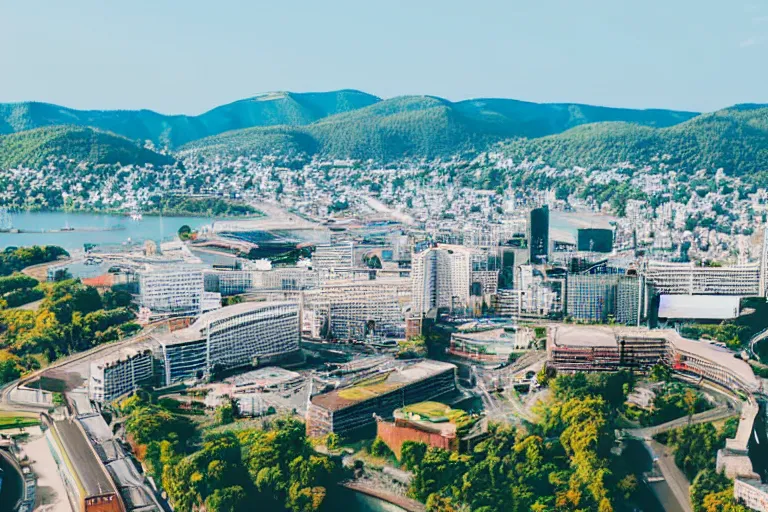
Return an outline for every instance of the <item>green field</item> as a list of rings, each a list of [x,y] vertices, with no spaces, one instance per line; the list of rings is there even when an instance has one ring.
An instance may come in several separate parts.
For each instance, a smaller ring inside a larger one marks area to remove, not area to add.
[[[40,421],[38,417],[33,415],[0,412],[0,430],[15,428],[20,428],[39,425]]]

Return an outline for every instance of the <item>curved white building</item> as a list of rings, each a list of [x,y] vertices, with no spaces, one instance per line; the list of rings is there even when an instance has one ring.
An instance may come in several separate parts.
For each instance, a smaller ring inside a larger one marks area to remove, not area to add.
[[[256,364],[263,358],[269,359],[297,351],[299,347],[299,305],[295,302],[247,302],[223,308],[204,314],[189,327],[171,333],[159,339],[163,354],[166,385],[189,378],[209,374],[213,368],[227,369]]]

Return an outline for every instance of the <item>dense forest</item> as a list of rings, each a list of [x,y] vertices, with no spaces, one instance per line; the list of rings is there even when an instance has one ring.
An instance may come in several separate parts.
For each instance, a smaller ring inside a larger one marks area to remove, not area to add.
[[[50,158],[66,157],[78,162],[84,161],[94,164],[140,164],[167,165],[173,163],[174,158],[160,154],[140,146],[138,142],[110,133],[86,127],[57,126],[31,130],[8,135],[0,136],[0,168],[13,168],[19,166],[41,168],[47,164]]]
[[[33,246],[29,247],[6,247],[0,254],[0,276],[6,276],[30,266],[57,260],[60,256],[68,256],[68,254],[63,248],[56,246]]]
[[[154,214],[161,213],[165,215],[204,215],[220,217],[235,216],[254,216],[263,214],[259,210],[247,204],[216,198],[193,198],[181,196],[170,196],[166,197],[156,196],[149,197],[150,204],[145,209],[145,213]]]
[[[259,503],[258,510],[271,511],[311,512],[320,510],[328,493],[336,490],[336,485],[345,475],[339,462],[315,452],[306,437],[304,424],[293,419],[278,418],[261,429],[247,429],[235,431],[202,431],[188,418],[170,411],[161,404],[150,403],[146,398],[134,396],[120,402],[119,408],[126,417],[126,432],[136,454],[145,464],[154,478],[161,483],[176,512],[192,512],[204,505],[207,512],[243,512],[254,510],[254,503]],[[224,424],[232,420],[224,415],[217,415]]]
[[[82,351],[103,343],[114,341],[139,330],[139,325],[133,322],[135,316],[130,307],[131,295],[123,291],[108,291],[101,295],[96,288],[84,285],[78,280],[67,279],[53,283],[38,283],[35,279],[18,274],[0,278],[0,384],[16,379],[25,372],[37,369],[63,356]],[[33,310],[14,308],[35,300],[42,300],[38,308]]]

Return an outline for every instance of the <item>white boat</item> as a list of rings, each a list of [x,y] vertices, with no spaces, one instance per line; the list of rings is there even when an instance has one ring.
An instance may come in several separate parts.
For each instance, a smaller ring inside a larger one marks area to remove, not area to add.
[[[142,219],[143,218],[141,213],[131,213],[130,216],[131,220],[136,221],[141,221]]]

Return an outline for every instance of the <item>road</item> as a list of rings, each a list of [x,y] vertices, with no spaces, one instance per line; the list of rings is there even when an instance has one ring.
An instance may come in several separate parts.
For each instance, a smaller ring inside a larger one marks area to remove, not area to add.
[[[758,361],[763,362],[754,351],[754,346],[759,342],[765,340],[768,336],[768,327],[755,335],[750,339],[749,346],[749,350],[752,356],[754,356]]]
[[[721,406],[694,415],[689,419],[687,416],[655,426],[631,429],[624,429],[625,434],[638,439],[646,440],[650,440],[657,434],[688,425],[715,421],[738,415],[739,412],[727,406]]]
[[[101,353],[120,348],[127,345],[145,340],[163,322],[159,322],[154,324],[150,324],[143,329],[139,334],[113,343],[103,344],[83,352],[78,353],[58,360],[46,367],[35,371],[21,379],[6,384],[0,390],[0,410],[15,411],[24,411],[37,413],[43,410],[47,410],[50,405],[37,405],[26,403],[20,403],[14,402],[10,395],[19,385],[40,377],[52,370],[83,361]]]
[[[680,507],[685,512],[692,512],[690,497],[690,484],[685,476],[675,463],[674,456],[670,448],[652,440],[644,442],[645,447],[653,452],[657,457],[655,461]]]

